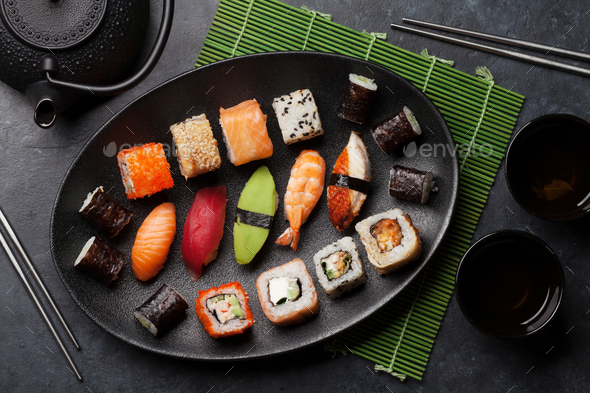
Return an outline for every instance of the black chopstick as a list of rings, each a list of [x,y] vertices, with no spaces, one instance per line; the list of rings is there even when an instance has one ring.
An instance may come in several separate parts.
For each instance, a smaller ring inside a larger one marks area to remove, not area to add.
[[[68,362],[72,369],[72,371],[81,382],[82,378],[63,343],[57,333],[43,306],[35,292],[28,281],[16,258],[0,230],[0,241],[13,266],[45,323],[46,323],[50,331]],[[36,278],[38,285],[45,290],[43,292],[56,312],[76,346],[79,349],[78,345],[58,310],[33,267],[28,258],[24,259],[28,262],[27,266]],[[0,209],[0,222],[13,241],[16,248],[25,255],[24,251],[6,219]]]
[[[590,76],[590,69],[580,67],[569,64],[547,59],[540,57],[521,53],[509,50],[476,43],[444,35],[429,32],[418,29],[396,24],[391,24],[391,27],[400,30],[410,32],[443,41],[453,43],[459,45],[510,58],[527,62],[532,64],[544,66],[555,69],[569,72],[585,76]]]
[[[407,18],[402,18],[403,22],[424,27],[434,28],[440,30],[464,35],[510,45],[541,52],[548,54],[558,55],[567,57],[578,60],[590,61],[590,54],[561,48],[533,42],[517,39],[499,36],[491,34],[477,32],[472,30],[464,29],[428,22]]]
[[[53,300],[52,296],[51,296],[25,251],[5,216],[0,208],[0,223],[10,238],[13,244],[19,253],[29,272],[31,272],[37,284],[64,328],[77,349],[80,349],[79,345],[76,340]]]

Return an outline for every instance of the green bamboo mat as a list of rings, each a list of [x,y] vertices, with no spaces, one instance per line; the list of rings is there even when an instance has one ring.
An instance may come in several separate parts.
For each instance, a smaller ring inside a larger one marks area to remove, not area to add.
[[[376,363],[375,370],[387,372],[403,380],[408,376],[418,379],[422,377],[439,328],[453,290],[457,264],[469,245],[525,97],[497,85],[486,68],[478,68],[476,77],[454,69],[451,62],[431,56],[425,51],[418,55],[380,40],[381,34],[359,32],[333,22],[330,16],[306,8],[298,9],[275,0],[222,0],[196,63],[196,67],[223,59],[253,53],[273,51],[304,50],[337,53],[367,60],[387,68],[408,79],[434,102],[443,115],[457,144],[463,147],[463,155],[460,159],[460,184],[457,208],[447,236],[427,267],[399,296],[366,321],[341,334],[326,344],[328,350],[359,355]]]

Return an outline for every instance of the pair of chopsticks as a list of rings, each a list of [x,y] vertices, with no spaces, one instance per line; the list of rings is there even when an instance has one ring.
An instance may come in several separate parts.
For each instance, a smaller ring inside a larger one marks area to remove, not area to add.
[[[72,371],[81,382],[82,378],[54,327],[36,293],[27,279],[27,273],[31,273],[36,283],[47,300],[50,306],[78,350],[80,349],[78,344],[44,284],[20,243],[17,237],[0,208],[0,224],[9,237],[28,270],[25,274],[8,244],[2,232],[0,230],[0,241],[13,266],[20,278],[33,302],[57,343],[72,369]]]
[[[517,52],[492,46],[480,44],[460,39],[426,31],[402,25],[391,24],[392,28],[405,31],[471,48],[538,65],[544,66],[585,76],[590,76],[590,70],[582,67],[547,59],[537,56]],[[424,27],[432,28],[448,32],[455,33],[505,44],[512,45],[523,48],[566,57],[578,60],[590,61],[590,55],[585,53],[555,47],[523,40],[508,38],[490,34],[481,33],[469,30],[406,18],[403,18],[403,22]]]

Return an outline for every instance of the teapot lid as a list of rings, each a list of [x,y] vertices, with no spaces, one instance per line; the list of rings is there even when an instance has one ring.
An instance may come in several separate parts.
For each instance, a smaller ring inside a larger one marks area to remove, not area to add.
[[[29,45],[39,49],[48,50],[61,50],[70,48],[81,43],[92,35],[100,25],[106,13],[107,0],[43,0],[39,1],[23,0],[0,0],[0,11],[6,25],[15,36]]]

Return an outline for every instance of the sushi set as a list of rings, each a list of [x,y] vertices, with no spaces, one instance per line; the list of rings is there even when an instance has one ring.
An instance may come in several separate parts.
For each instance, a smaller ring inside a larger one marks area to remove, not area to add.
[[[97,324],[120,339],[150,351],[183,358],[218,360],[253,358],[287,352],[325,339],[361,321],[393,298],[419,274],[442,241],[451,219],[457,197],[458,165],[455,155],[404,155],[402,149],[407,143],[452,145],[452,137],[438,110],[418,89],[396,74],[361,60],[330,54],[292,52],[246,56],[209,65],[183,74],[140,97],[105,124],[82,149],[65,176],[55,203],[51,226],[52,253],[58,273],[77,304]],[[116,145],[116,154],[107,154],[106,146]]]

